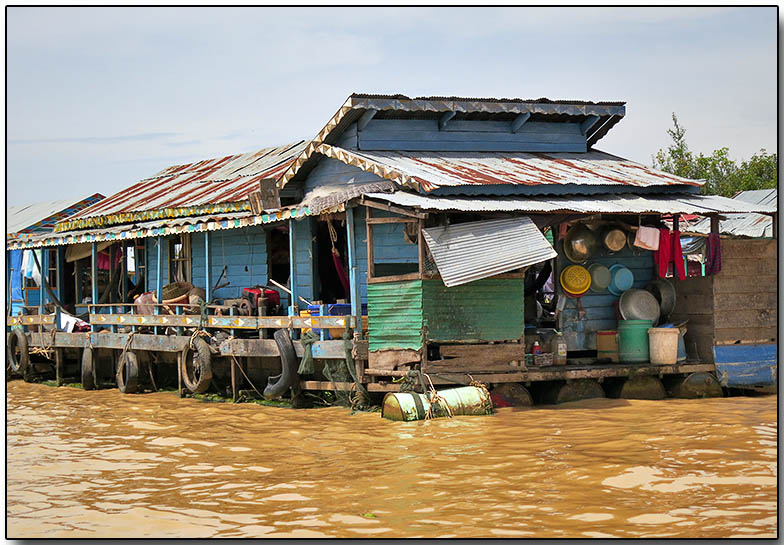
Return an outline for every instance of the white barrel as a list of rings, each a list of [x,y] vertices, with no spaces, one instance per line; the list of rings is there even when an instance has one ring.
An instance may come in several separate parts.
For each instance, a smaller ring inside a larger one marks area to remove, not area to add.
[[[669,365],[675,364],[677,360],[678,348],[678,340],[680,332],[679,328],[648,328],[650,361],[652,364]]]

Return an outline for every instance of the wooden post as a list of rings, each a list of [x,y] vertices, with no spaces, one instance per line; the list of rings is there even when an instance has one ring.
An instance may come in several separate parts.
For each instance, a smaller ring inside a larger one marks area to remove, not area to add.
[[[418,254],[419,272],[420,276],[424,273],[425,259],[425,244],[423,236],[424,220],[419,220],[418,225],[417,242],[418,240]]]
[[[369,220],[372,218],[372,208],[366,206],[366,221],[367,243],[368,269],[368,279],[375,278],[374,257],[373,228]]]
[[[772,237],[774,240],[778,239],[778,215],[779,214],[775,213],[771,215],[772,217]]]
[[[127,254],[127,241],[123,241],[121,245],[122,256],[121,261],[122,286],[121,293],[121,302],[124,303],[127,301],[128,291],[128,277]]]
[[[162,300],[162,254],[163,238],[160,236],[157,237],[157,251],[156,274],[156,296],[157,304],[154,309],[155,315],[160,314],[160,304]],[[158,335],[158,328],[157,325],[154,329],[154,333]]]
[[[15,273],[12,268],[12,262],[11,257],[12,251],[7,249],[6,254],[6,261],[7,265],[6,270],[6,274],[7,280],[6,284],[7,288],[7,310],[6,315],[9,316],[13,314],[11,310],[12,306],[12,278]]]
[[[177,355],[177,366],[178,388],[178,395],[181,399],[183,397],[182,384],[182,367],[184,363],[183,358],[183,352],[179,352]]]
[[[232,358],[231,367],[231,378],[232,400],[234,402],[236,402],[238,398],[238,393],[237,372],[236,368],[239,363],[236,358]]]
[[[350,292],[351,312],[355,320],[355,326],[354,331],[359,334],[359,338],[361,338],[362,332],[362,304],[356,250],[357,246],[354,207],[346,207],[346,218],[348,249]]]
[[[175,306],[175,311],[176,315],[182,315],[183,313],[183,307],[179,305]],[[176,327],[177,335],[183,335],[183,327],[181,326]]]
[[[55,352],[55,360],[56,382],[56,386],[62,386],[63,382],[63,350],[56,347]]]
[[[45,286],[49,262],[49,252],[47,248],[43,248],[41,252],[41,258],[40,263],[41,271],[39,287],[39,315],[42,317],[45,313],[46,291]],[[41,322],[39,331],[43,332],[43,324]]]
[[[711,215],[710,218],[710,233],[713,234],[718,234],[719,232],[719,218],[715,215]]]
[[[211,285],[211,269],[210,246],[210,240],[209,231],[204,230],[205,250],[205,263],[206,301],[208,304],[212,302]]]
[[[91,249],[91,303],[94,305],[98,304],[98,268],[97,259],[98,253],[97,246],[97,242],[93,242]],[[96,331],[96,326],[91,325],[91,331]],[[96,306],[91,308],[97,308]]]
[[[289,250],[290,272],[289,283],[291,302],[289,309],[289,316],[298,316],[298,294],[296,278],[296,263],[297,265],[296,252],[295,227],[295,219],[289,219]]]
[[[75,293],[76,303],[78,304],[82,303],[83,296],[82,291],[82,274],[81,259],[75,261],[74,265],[75,287]]]

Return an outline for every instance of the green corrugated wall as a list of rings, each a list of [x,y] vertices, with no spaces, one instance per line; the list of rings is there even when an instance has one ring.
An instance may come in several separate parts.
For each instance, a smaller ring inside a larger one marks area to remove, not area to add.
[[[421,330],[423,321],[422,302],[422,280],[368,284],[369,346],[370,351],[389,349],[409,349],[418,350],[422,347]]]
[[[518,339],[523,336],[524,326],[524,283],[522,278],[491,278],[471,282],[463,285],[447,288],[440,279],[423,280],[423,311],[429,341],[497,341]]]

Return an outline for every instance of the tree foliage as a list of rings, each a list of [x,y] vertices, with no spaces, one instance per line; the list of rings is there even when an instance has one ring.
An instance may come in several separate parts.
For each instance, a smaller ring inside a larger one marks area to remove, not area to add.
[[[744,190],[777,188],[777,153],[769,154],[763,148],[749,159],[738,163],[729,158],[729,149],[725,147],[713,151],[710,155],[694,154],[688,147],[685,128],[681,126],[675,113],[672,114],[673,126],[667,132],[672,141],[666,149],[660,149],[653,158],[653,167],[680,176],[692,179],[703,179],[707,182],[700,188],[703,194],[721,195],[731,197]]]

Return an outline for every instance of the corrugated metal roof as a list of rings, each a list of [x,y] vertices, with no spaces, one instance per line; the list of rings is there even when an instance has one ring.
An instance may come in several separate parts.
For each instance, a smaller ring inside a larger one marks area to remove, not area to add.
[[[524,216],[516,218],[473,222],[423,229],[423,234],[444,283],[448,288],[524,267],[556,257],[557,253],[530,218]]]
[[[499,197],[489,198],[439,197],[415,194],[403,191],[392,193],[369,193],[365,197],[401,206],[434,211],[550,213],[576,213],[580,214],[613,213],[617,214],[672,213],[698,214],[759,212],[772,213],[778,210],[773,206],[760,204],[756,205],[720,196],[692,195],[630,195],[616,194],[594,195],[587,197]]]
[[[306,148],[308,142],[302,141],[294,144],[264,149],[255,152],[199,161],[183,165],[172,166],[123,190],[80,212],[66,221],[58,224],[56,230],[60,231],[97,226],[205,213],[249,210],[248,203],[228,208],[217,206],[226,203],[236,203],[246,200],[249,193],[259,188],[259,180],[279,177]],[[90,218],[102,218],[98,222]]]
[[[97,193],[77,201],[66,199],[36,203],[28,205],[7,207],[6,224],[7,236],[18,237],[25,234],[36,233],[52,230],[57,221],[64,219],[104,198],[102,194]]]
[[[529,103],[552,104],[602,105],[610,105],[621,106],[625,105],[625,101],[596,101],[574,100],[562,99],[554,100],[544,97],[536,99],[504,98],[478,98],[474,97],[442,96],[423,96],[411,98],[401,94],[386,94],[352,93],[350,98],[357,99],[388,99],[402,101],[447,101],[470,102],[507,103]]]
[[[754,213],[731,215],[725,220],[720,220],[719,233],[735,236],[743,236],[755,238],[773,237],[773,221],[771,216]],[[768,189],[766,190],[755,190],[743,191],[732,199],[740,202],[771,207],[777,209],[777,189]],[[710,219],[705,217],[692,226],[687,228],[688,232],[710,234]]]
[[[697,187],[705,183],[680,177],[600,151],[581,153],[478,152],[425,152],[348,150],[326,144],[309,146],[305,154],[297,159],[296,164],[300,164],[307,160],[307,156],[316,153],[330,157],[406,186],[418,188],[429,191],[442,187],[501,184],[524,185],[551,185],[555,184],[606,185],[637,187],[673,186],[679,185]]]

